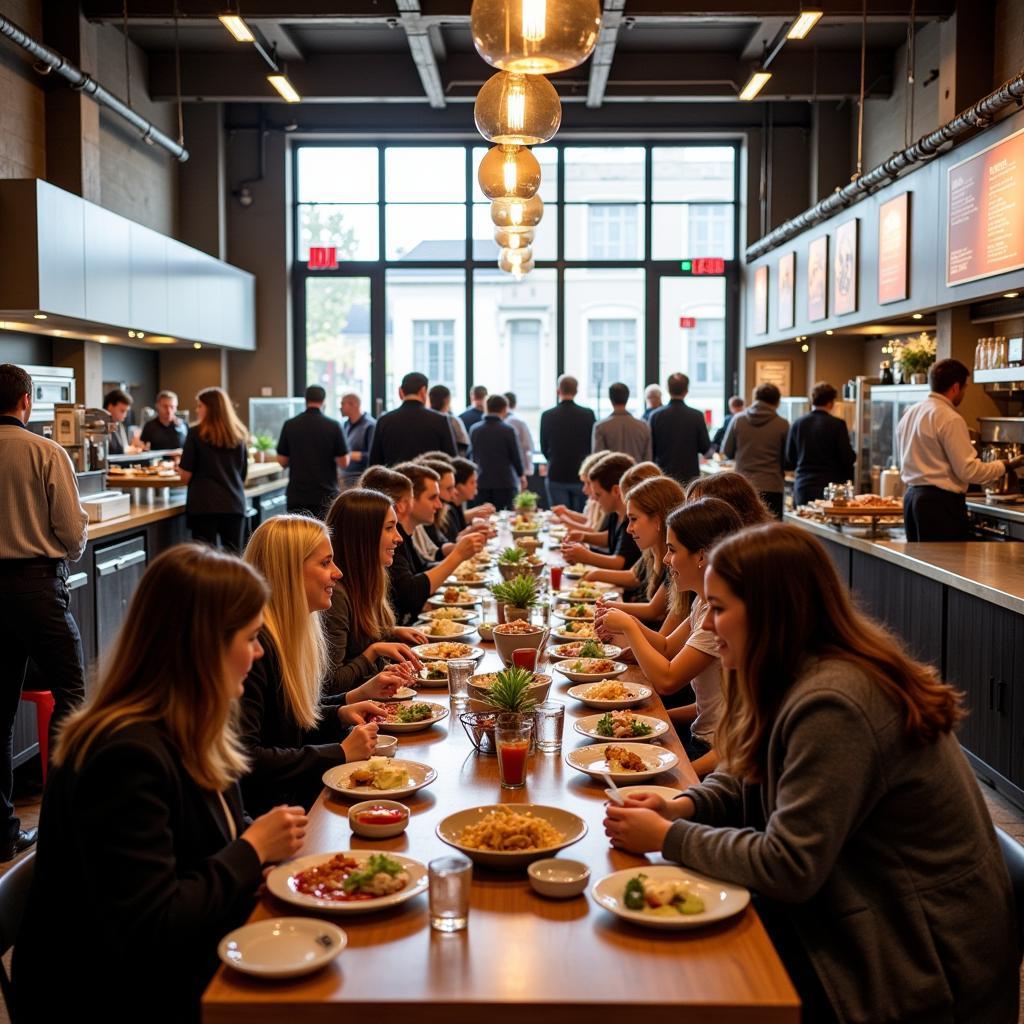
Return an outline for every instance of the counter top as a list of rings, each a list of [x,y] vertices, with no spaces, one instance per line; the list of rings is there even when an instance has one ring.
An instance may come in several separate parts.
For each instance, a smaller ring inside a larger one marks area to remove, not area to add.
[[[974,499],[968,498],[966,503],[969,511],[1007,521],[1024,524],[1024,505],[1016,504],[990,503],[980,499]]]
[[[807,529],[819,537],[881,559],[1020,614],[1024,614],[1024,543],[975,541],[940,543],[910,543],[900,539],[872,540],[859,531],[837,530],[824,524],[787,514],[786,519]]]

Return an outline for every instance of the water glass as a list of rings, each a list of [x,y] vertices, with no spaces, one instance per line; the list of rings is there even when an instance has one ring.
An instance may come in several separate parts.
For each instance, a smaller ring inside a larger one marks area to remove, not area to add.
[[[543,752],[556,753],[561,750],[564,722],[564,703],[552,700],[539,704],[535,710],[536,726],[536,738],[537,748]]]
[[[429,885],[429,908],[432,928],[439,931],[451,933],[467,928],[472,870],[472,862],[462,854],[453,854],[431,860],[428,865]]]
[[[469,682],[476,668],[476,662],[472,659],[464,658],[447,661],[449,694],[452,701],[457,707],[464,706],[468,700],[469,694]]]
[[[533,720],[519,715],[507,714],[499,716],[495,728],[495,736],[501,785],[502,789],[518,789],[525,787],[527,763],[533,730]]]

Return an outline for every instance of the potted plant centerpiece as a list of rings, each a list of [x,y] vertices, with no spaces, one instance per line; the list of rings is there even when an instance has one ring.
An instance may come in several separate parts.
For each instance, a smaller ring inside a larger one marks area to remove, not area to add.
[[[265,463],[270,453],[274,451],[275,447],[275,443],[272,436],[266,433],[262,433],[253,436],[253,446],[255,449],[255,461],[259,463]]]
[[[498,619],[500,623],[516,619],[529,619],[530,609],[536,605],[539,596],[537,580],[531,575],[522,574],[493,585],[491,589],[498,606]]]
[[[535,717],[537,702],[535,693],[547,694],[543,684],[550,686],[550,678],[537,676],[529,670],[517,667],[509,667],[495,674],[493,681],[479,696],[469,700],[470,711],[461,716],[462,723],[477,750],[485,754],[495,755],[494,729],[499,717],[506,715]]]
[[[520,575],[530,574],[540,576],[544,568],[543,561],[538,559],[531,560],[528,552],[524,548],[517,545],[503,550],[498,557],[498,568],[504,580],[511,580]]]
[[[513,507],[517,512],[530,513],[535,511],[539,500],[538,495],[534,492],[526,490],[521,492],[514,497]]]

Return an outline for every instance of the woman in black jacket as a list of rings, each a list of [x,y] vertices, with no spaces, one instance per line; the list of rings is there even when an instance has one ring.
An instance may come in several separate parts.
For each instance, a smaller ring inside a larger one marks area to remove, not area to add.
[[[302,515],[272,517],[254,532],[244,557],[269,582],[271,593],[260,638],[265,655],[246,678],[241,704],[240,736],[251,760],[251,770],[241,781],[245,807],[251,815],[289,800],[309,808],[322,790],[322,775],[329,767],[372,756],[376,745],[377,725],[366,719],[385,710],[370,701],[346,702],[347,695],[324,699],[322,690],[327,668],[327,648],[321,616],[331,605],[332,594],[342,574],[334,564],[330,535],[322,522]],[[393,692],[406,681],[396,673],[385,673],[380,690]]]
[[[72,999],[76,1014],[102,1021],[198,1022],[199,999],[217,964],[216,944],[224,934],[245,921],[254,904],[264,864],[293,856],[300,847],[307,823],[301,807],[281,807],[250,824],[244,817],[236,781],[247,765],[231,724],[231,708],[260,649],[257,638],[268,590],[258,575],[238,560],[195,544],[169,549],[152,563],[139,585],[107,669],[89,703],[66,720],[57,742],[42,808],[33,884],[15,947],[13,973],[18,1021],[49,1022],[64,1016]],[[54,960],[55,935],[70,955]]]

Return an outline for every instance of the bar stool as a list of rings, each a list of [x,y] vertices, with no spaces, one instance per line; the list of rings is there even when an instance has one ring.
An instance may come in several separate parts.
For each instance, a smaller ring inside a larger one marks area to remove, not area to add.
[[[37,690],[22,691],[21,700],[35,703],[39,749],[41,762],[42,780],[45,785],[48,766],[49,742],[49,733],[50,723],[55,706],[55,701],[51,691]]]

